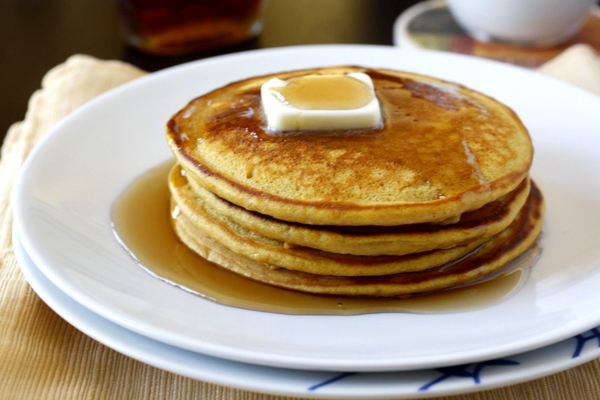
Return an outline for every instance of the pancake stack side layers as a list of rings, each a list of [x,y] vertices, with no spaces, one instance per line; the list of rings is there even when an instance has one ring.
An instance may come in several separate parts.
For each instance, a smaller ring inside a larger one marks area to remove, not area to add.
[[[189,248],[215,264],[246,277],[272,285],[312,293],[359,296],[407,296],[441,290],[479,280],[503,268],[533,245],[542,228],[544,208],[543,196],[529,175],[534,150],[527,130],[512,109],[483,94],[454,83],[407,72],[349,66],[340,66],[278,73],[235,82],[192,100],[167,123],[167,139],[177,161],[169,176],[174,231]],[[322,129],[275,130],[269,125],[261,87],[275,78],[288,83],[304,77],[343,76],[359,73],[369,76],[382,121],[371,127]]]

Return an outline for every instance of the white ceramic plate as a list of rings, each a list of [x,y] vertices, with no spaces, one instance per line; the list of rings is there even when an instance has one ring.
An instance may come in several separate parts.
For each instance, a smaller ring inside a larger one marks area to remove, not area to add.
[[[264,365],[300,369],[350,371],[376,371],[409,370],[461,364],[512,355],[556,343],[600,324],[600,212],[600,180],[596,177],[600,166],[600,98],[569,85],[516,67],[458,55],[427,52],[404,52],[390,47],[335,45],[261,50],[200,61],[156,73],[123,86],[85,105],[62,122],[35,148],[22,171],[15,197],[15,221],[25,248],[39,269],[58,287],[82,305],[113,322],[135,332],[167,344],[221,358]],[[164,124],[173,113],[198,94],[233,80],[273,71],[334,64],[353,64],[409,70],[456,81],[496,97],[515,109],[531,132],[537,153],[531,173],[547,197],[547,227],[543,254],[524,287],[508,301],[479,311],[440,315],[380,314],[353,316],[293,316],[257,312],[221,306],[195,296],[153,278],[136,265],[114,239],[110,225],[110,205],[134,178],[171,156],[164,139]]]
[[[23,248],[16,232],[12,239],[21,268],[29,283],[40,297],[64,319],[83,332],[102,343],[130,357],[159,368],[185,376],[210,382],[253,391],[290,396],[322,398],[374,399],[381,398],[422,398],[484,390],[525,381],[561,371],[573,367],[600,356],[600,348],[597,344],[600,337],[600,327],[547,347],[506,358],[440,369],[395,372],[347,373],[283,369],[236,362],[204,355],[161,343],[123,328],[97,315],[73,300],[52,283],[34,264]]]

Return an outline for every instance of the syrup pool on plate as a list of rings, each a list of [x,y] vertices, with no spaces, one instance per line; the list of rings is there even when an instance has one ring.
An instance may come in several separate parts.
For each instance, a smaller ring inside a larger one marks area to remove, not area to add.
[[[259,311],[288,314],[313,315],[346,315],[389,312],[432,313],[442,313],[466,311],[487,307],[507,299],[519,289],[525,280],[540,251],[536,245],[492,278],[480,282],[442,291],[436,293],[405,298],[386,298],[322,295],[300,292],[268,285],[245,278],[215,265],[199,256],[182,243],[173,231],[171,223],[172,213],[166,175],[174,164],[171,160],[150,170],[133,182],[115,202],[112,209],[112,222],[115,235],[119,241],[141,267],[156,278],[217,303],[229,306]]]

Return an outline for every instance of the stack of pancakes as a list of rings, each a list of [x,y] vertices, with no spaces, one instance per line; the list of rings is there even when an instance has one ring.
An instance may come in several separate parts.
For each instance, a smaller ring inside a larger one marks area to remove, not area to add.
[[[417,74],[389,70],[354,67],[329,67],[256,77],[227,85],[191,101],[167,123],[167,139],[177,161],[169,176],[174,230],[183,242],[201,256],[226,269],[264,283],[307,292],[340,295],[403,296],[440,290],[479,280],[503,268],[530,247],[542,229],[543,196],[528,175],[534,151],[526,129],[514,112],[494,99],[460,85]],[[361,71],[371,76],[385,121],[382,127],[352,131],[270,132],[266,125],[260,94],[261,84],[275,77],[285,80],[309,74],[335,74]]]

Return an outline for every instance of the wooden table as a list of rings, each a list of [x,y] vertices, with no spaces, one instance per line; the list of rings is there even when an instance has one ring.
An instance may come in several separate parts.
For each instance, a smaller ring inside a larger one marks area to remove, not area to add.
[[[75,53],[86,54],[104,59],[122,59],[149,71],[155,71],[166,67],[209,56],[214,54],[201,54],[185,57],[170,58],[150,57],[135,51],[124,44],[122,22],[110,0],[1,0],[0,8],[0,140],[4,137],[9,125],[24,118],[29,97],[39,87],[43,75],[51,68]],[[333,43],[392,44],[392,27],[395,20],[406,8],[418,2],[414,0],[269,0],[263,32],[258,39],[223,51],[230,52],[252,49],[295,45]]]

